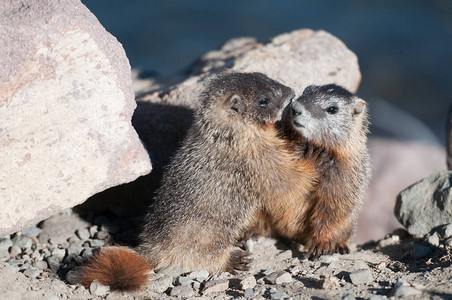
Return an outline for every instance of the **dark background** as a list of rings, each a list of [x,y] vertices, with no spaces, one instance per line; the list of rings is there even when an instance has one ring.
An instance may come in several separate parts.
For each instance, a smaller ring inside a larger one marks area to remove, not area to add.
[[[347,1],[327,0],[318,1],[294,0],[272,0],[220,1],[207,0],[191,1],[184,0],[164,1],[134,0],[82,0],[101,22],[124,46],[132,67],[156,72],[162,76],[168,76],[184,68],[201,55],[220,46],[223,42],[233,37],[252,36],[264,41],[276,35],[300,28],[323,29],[337,36],[358,56],[363,78],[358,94],[369,102],[374,134],[388,134],[400,139],[412,139],[444,144],[444,124],[449,106],[452,102],[451,88],[452,52],[452,0],[377,0],[351,0]]]

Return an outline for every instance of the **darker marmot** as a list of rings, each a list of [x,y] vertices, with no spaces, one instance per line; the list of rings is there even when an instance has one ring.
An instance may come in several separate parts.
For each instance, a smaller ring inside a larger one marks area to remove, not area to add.
[[[280,119],[284,107],[294,98],[294,91],[260,73],[233,73],[220,76],[213,80],[201,96],[201,104],[194,118],[194,122],[181,146],[164,174],[162,184],[148,213],[140,236],[141,242],[135,252],[125,247],[104,247],[82,267],[78,275],[79,282],[88,287],[94,279],[114,289],[135,289],[145,284],[148,270],[170,267],[185,270],[205,269],[212,273],[221,270],[231,271],[245,268],[248,262],[245,252],[234,247],[237,241],[258,218],[269,203],[277,201],[290,201],[296,196],[307,193],[314,182],[309,179],[304,180],[303,175],[315,175],[315,170],[308,164],[300,163],[297,157],[288,151],[284,141],[278,137],[275,122]]]
[[[276,208],[277,214],[269,210],[272,229],[278,234],[290,239],[296,240],[304,244],[307,251],[307,256],[312,258],[336,252],[344,253],[349,252],[348,243],[355,229],[357,214],[367,187],[370,175],[370,165],[367,147],[368,120],[366,102],[341,87],[333,85],[311,86],[306,88],[302,96],[287,107],[279,127],[283,138],[287,140],[288,146],[294,153],[298,152],[302,162],[307,159],[312,161],[312,156],[321,157],[317,162],[317,172],[313,179],[317,182],[309,194],[294,199],[297,205],[284,208],[281,214],[281,208]]]

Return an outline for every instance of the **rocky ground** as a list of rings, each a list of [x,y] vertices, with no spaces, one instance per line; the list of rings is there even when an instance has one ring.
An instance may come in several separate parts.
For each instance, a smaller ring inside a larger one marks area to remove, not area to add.
[[[144,290],[131,293],[110,292],[108,287],[93,283],[89,289],[71,283],[70,270],[92,254],[95,248],[115,242],[132,244],[136,224],[132,223],[122,207],[112,206],[106,214],[98,215],[78,210],[67,210],[44,221],[33,227],[0,239],[0,299],[171,299],[176,298],[231,299],[239,298],[264,299],[379,299],[403,297],[415,299],[452,299],[452,225],[439,227],[427,235],[414,237],[404,230],[400,229],[380,240],[353,247],[351,255],[322,256],[317,262],[303,259],[302,249],[296,244],[284,244],[268,238],[247,241],[244,247],[250,251],[253,260],[250,270],[236,274],[222,273],[211,276],[202,270],[188,274],[178,274],[168,270],[151,275],[152,280]]]

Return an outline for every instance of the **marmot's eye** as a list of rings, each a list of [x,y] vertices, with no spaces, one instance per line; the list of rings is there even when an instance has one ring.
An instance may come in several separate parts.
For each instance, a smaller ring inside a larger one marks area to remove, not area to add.
[[[266,98],[261,98],[263,99],[259,100],[259,105],[263,107],[268,105],[270,103],[270,99]]]
[[[338,111],[338,107],[334,106],[330,106],[332,107],[328,107],[326,110],[327,113],[332,114],[336,114]]]

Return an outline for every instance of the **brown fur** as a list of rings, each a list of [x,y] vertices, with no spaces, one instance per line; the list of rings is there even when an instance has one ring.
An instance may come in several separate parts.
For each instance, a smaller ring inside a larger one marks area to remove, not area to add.
[[[229,271],[246,269],[249,262],[247,253],[235,247],[236,243],[271,205],[272,211],[280,215],[286,214],[288,207],[297,207],[293,200],[296,196],[307,194],[314,183],[304,175],[315,172],[313,168],[298,162],[297,156],[287,150],[285,142],[279,138],[275,125],[285,105],[294,95],[293,90],[259,73],[240,74],[232,73],[215,78],[201,96],[201,103],[187,136],[163,176],[163,181],[145,220],[140,237],[141,241],[136,251],[147,260],[152,269],[175,268],[185,271],[204,269],[212,273],[220,270]],[[108,250],[96,255],[82,271],[83,284],[87,286],[94,278],[110,284],[123,268],[127,272],[135,270],[128,265],[127,258],[115,263],[117,254],[123,253],[126,258],[136,257],[127,248],[119,248],[117,252]],[[143,271],[140,276],[131,278],[129,283],[116,287],[125,289],[143,284]],[[141,270],[148,270],[148,265]]]

